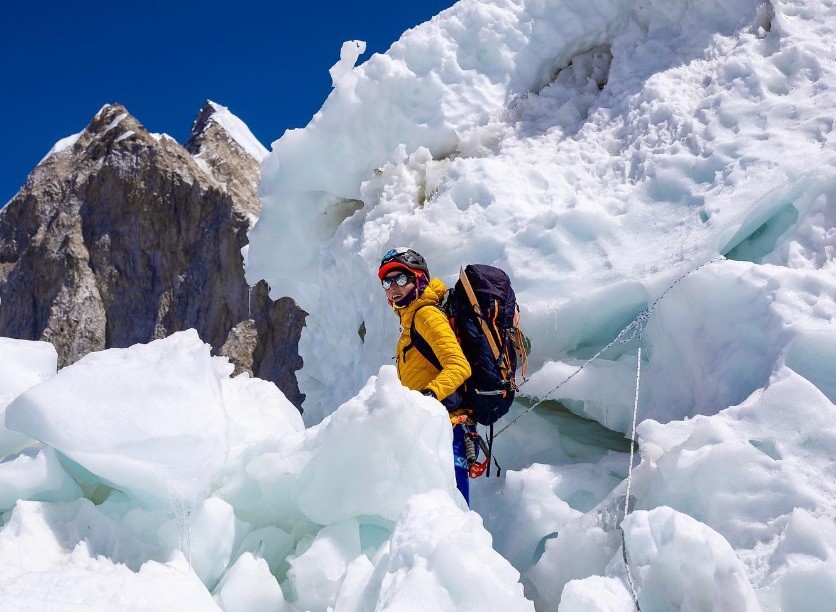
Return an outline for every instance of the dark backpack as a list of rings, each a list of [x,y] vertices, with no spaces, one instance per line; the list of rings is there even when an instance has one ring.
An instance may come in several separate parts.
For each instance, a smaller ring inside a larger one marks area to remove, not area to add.
[[[454,288],[448,291],[439,305],[448,318],[472,370],[471,376],[457,391],[453,403],[445,401],[449,408],[462,407],[471,410],[471,418],[481,425],[491,425],[508,412],[518,388],[515,377],[519,355],[524,377],[527,357],[522,334],[519,329],[519,311],[509,277],[504,271],[492,266],[475,264],[464,267]],[[414,318],[410,331],[411,344],[440,371],[441,365],[429,344],[415,330]]]

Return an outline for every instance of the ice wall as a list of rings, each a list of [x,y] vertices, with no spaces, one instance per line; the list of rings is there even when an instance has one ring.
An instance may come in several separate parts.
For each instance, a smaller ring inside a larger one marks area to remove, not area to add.
[[[778,452],[784,430],[806,429],[797,402],[811,402],[825,417],[817,426],[828,433],[836,369],[833,344],[836,183],[832,113],[836,106],[836,6],[829,2],[734,1],[520,2],[461,2],[346,74],[309,126],[276,140],[263,179],[264,214],[252,233],[247,278],[268,280],[275,295],[291,294],[311,313],[300,346],[307,423],[318,423],[390,358],[398,328],[374,276],[379,256],[392,246],[411,245],[425,255],[434,274],[451,284],[462,263],[498,264],[511,274],[532,344],[533,377],[522,392],[532,400],[544,395],[617,431],[628,432],[635,390],[637,341],[614,346],[556,393],[555,386],[606,345],[643,309],[655,306],[644,332],[640,409],[642,453],[635,500],[653,529],[665,522],[654,547],[642,548],[639,595],[661,606],[657,590],[671,607],[752,607],[752,592],[765,609],[786,609],[797,595],[812,609],[825,609],[834,574],[829,547],[815,551],[791,536],[804,561],[777,548],[785,527],[832,542],[827,520],[836,512],[828,486],[815,481],[833,470],[828,436]],[[616,531],[606,526],[624,483],[609,495],[600,491],[624,477],[623,458],[594,459],[577,471],[554,456],[541,467],[527,449],[514,456],[515,469],[502,484],[477,486],[498,505],[526,517],[525,527],[509,526],[486,502],[482,506],[496,546],[522,572],[527,594],[544,610],[586,606],[631,607]],[[724,568],[725,586],[716,590],[700,574],[681,588],[661,589],[662,576],[698,541],[700,558]],[[647,486],[656,459],[651,422],[673,437],[698,424],[712,430],[663,460],[672,469]],[[745,440],[746,419],[738,408],[761,400],[766,409],[782,416]],[[727,505],[735,493],[707,477],[728,469],[752,505]],[[809,460],[815,467],[801,479],[790,467]],[[579,486],[579,473],[589,474],[588,487]],[[800,595],[804,578],[813,593]],[[699,523],[660,510],[664,506]],[[821,484],[828,494],[812,495]]]
[[[819,110],[832,104],[834,75],[826,61],[832,9],[805,2],[803,11],[747,0],[731,2],[682,2],[463,2],[407,33],[389,51],[355,67],[345,85],[339,83],[310,125],[279,138],[265,165],[261,190],[266,209],[251,235],[247,278],[269,280],[274,296],[290,294],[312,313],[300,344],[305,364],[300,374],[308,423],[316,422],[355,391],[390,356],[396,327],[373,275],[381,252],[395,245],[410,244],[426,255],[432,272],[451,283],[462,263],[495,263],[511,273],[534,346],[532,361],[548,382],[606,345],[625,324],[682,274],[717,255],[799,271],[832,267],[832,237],[826,229],[836,188],[830,128]],[[736,291],[740,267],[725,262],[703,270],[669,298],[649,330],[648,378],[655,381],[646,414],[663,420],[716,410],[740,401],[766,381],[775,359],[797,335],[777,331],[791,320],[774,311],[771,294],[758,285]],[[563,398],[578,411],[624,431],[629,397],[600,382],[612,374],[625,382],[631,377],[630,346],[616,348]],[[765,329],[726,351],[726,330],[742,331],[752,324]],[[713,369],[720,381],[706,394],[704,371]],[[670,324],[687,326],[689,337],[670,332]],[[750,372],[735,371],[746,360],[755,362]]]

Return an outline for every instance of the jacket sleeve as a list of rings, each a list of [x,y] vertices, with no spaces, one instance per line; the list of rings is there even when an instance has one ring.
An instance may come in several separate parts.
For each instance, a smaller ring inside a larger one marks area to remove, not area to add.
[[[447,319],[442,312],[435,308],[422,308],[415,314],[415,329],[429,344],[442,367],[441,371],[435,377],[426,387],[435,393],[438,400],[443,400],[456,390],[471,374],[471,369],[453,332]]]

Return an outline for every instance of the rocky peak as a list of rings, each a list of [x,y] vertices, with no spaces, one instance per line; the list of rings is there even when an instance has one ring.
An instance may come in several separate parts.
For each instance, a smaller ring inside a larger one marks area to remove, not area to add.
[[[250,290],[244,279],[241,250],[247,243],[246,234],[261,205],[256,193],[261,164],[240,141],[251,135],[244,124],[221,106],[207,103],[199,114],[186,148],[167,136],[151,134],[120,104],[105,104],[81,133],[60,141],[33,171],[17,195],[0,212],[0,336],[49,341],[56,346],[62,368],[91,351],[146,342],[194,327],[203,340],[261,378],[274,381],[297,406],[301,401],[293,372],[300,364],[296,346],[305,315],[291,300],[269,301],[265,285]]]
[[[235,202],[243,204],[243,212],[257,216],[260,212],[260,201],[257,196],[258,180],[261,163],[268,153],[243,122],[224,107],[211,101],[206,101],[200,110],[193,124],[190,135],[184,146],[198,164],[208,172],[217,182],[236,194]],[[254,181],[241,181],[246,177],[255,177]]]
[[[111,103],[102,107],[96,114],[83,132],[95,138],[102,138],[110,136],[110,140],[114,140],[124,136],[127,132],[138,132],[142,135],[148,135],[147,131],[128,111],[125,107],[117,103]]]

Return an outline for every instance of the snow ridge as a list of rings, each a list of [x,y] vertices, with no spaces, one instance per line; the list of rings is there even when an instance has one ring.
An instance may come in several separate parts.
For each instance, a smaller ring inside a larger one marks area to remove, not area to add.
[[[236,116],[230,112],[228,108],[211,101],[208,101],[215,111],[211,118],[224,128],[224,129],[233,139],[238,144],[250,155],[261,163],[270,153],[252,133],[245,123]]]

